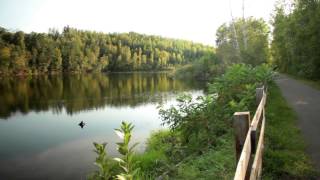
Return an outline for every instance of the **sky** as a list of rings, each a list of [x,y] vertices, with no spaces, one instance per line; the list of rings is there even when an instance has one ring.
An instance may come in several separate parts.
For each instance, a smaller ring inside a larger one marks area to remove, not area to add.
[[[230,8],[234,17],[242,17],[242,0],[0,0],[0,26],[13,31],[20,30],[27,32],[48,32],[48,28],[56,28],[60,30],[66,25],[80,29],[109,33],[110,32],[128,32],[132,31],[152,35],[160,35],[166,37],[184,39],[209,45],[215,45],[215,33],[218,27],[223,23],[231,21]],[[275,0],[244,0],[245,8],[244,12],[246,17],[253,16],[258,18],[262,18],[269,22],[274,8]]]

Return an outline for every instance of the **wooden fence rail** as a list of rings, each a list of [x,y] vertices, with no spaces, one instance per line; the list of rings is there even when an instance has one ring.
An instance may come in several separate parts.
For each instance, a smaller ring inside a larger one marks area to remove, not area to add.
[[[266,94],[266,89],[264,86],[261,88],[256,88],[256,101],[258,106],[256,111],[252,119],[250,120],[250,112],[235,112],[234,115],[235,142],[236,148],[236,156],[237,166],[234,178],[236,180],[241,180],[248,179],[252,180],[261,179],[262,161],[264,145],[265,118],[265,107],[267,95]]]

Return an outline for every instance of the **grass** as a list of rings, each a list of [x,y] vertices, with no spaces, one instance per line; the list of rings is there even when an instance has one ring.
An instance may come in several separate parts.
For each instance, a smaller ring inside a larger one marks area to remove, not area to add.
[[[289,106],[283,97],[279,88],[274,83],[269,86],[269,93],[266,114],[266,137],[265,152],[263,162],[263,179],[316,179],[317,173],[311,162],[310,158],[305,154],[305,144],[300,131],[297,127],[297,115]]]
[[[160,130],[158,131],[152,132],[150,136],[147,141],[147,148],[145,152],[141,154],[135,154],[133,158],[135,162],[138,162],[137,166],[140,168],[140,172],[138,180],[139,179],[154,179],[165,170],[166,167],[169,162],[169,161],[166,155],[166,152],[169,147],[169,145],[165,143],[166,139],[170,137],[172,133],[168,130]]]
[[[225,137],[221,137],[217,146],[211,149],[207,152],[201,155],[193,156],[188,158],[188,160],[180,165],[173,179],[186,180],[191,180],[196,179],[200,180],[211,179],[233,179],[234,174],[235,170],[235,157],[233,140],[234,136],[230,131]]]
[[[168,157],[167,153],[170,148],[167,143],[168,140],[174,136],[169,130],[163,130],[152,133],[147,143],[147,148],[145,153],[135,155],[135,160],[139,162],[139,166],[141,170],[139,175],[139,179],[155,179],[161,175],[166,175],[161,178],[168,179],[186,180],[201,179],[232,179],[234,175],[235,167],[233,136],[232,131],[219,138],[215,147],[200,155],[196,154],[185,157],[180,163],[172,163],[172,157]]]

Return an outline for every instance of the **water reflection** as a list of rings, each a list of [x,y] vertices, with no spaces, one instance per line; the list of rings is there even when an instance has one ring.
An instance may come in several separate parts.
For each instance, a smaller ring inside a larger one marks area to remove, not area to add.
[[[108,142],[108,155],[113,156],[118,156],[115,143],[121,140],[114,134],[114,128],[118,128],[122,120],[135,124],[132,142],[140,142],[135,151],[142,152],[145,147],[144,143],[151,131],[161,128],[157,106],[159,102],[163,102],[165,106],[176,103],[174,99],[178,93],[187,92],[191,93],[195,96],[202,94],[201,86],[182,81],[174,80],[163,73],[135,73],[131,74],[98,74],[63,76],[41,76],[25,78],[0,78],[0,179],[86,179],[86,175],[94,169],[93,163],[95,155],[92,151],[93,147],[92,142]],[[83,130],[79,125],[84,124]]]
[[[157,103],[162,101],[170,96],[172,92],[186,91],[191,88],[199,87],[186,82],[170,79],[166,73],[129,73],[125,74],[93,74],[65,76],[60,75],[52,76],[42,76],[23,78],[4,78],[0,79],[0,118],[4,119],[10,117],[11,113],[18,112],[27,113],[33,110],[37,112],[51,110],[56,113],[60,113],[65,108],[69,115],[85,110],[102,108],[106,106],[127,106],[134,107],[146,103]]]

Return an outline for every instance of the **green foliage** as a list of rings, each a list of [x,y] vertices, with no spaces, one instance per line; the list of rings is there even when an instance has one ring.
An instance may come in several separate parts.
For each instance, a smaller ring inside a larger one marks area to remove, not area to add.
[[[296,125],[297,116],[293,110],[289,106],[283,97],[279,88],[274,84],[269,85],[269,96],[267,102],[267,106],[266,115],[267,123],[265,135],[266,136],[265,153],[263,163],[263,179],[316,179],[316,173],[314,168],[311,163],[310,159],[305,152],[305,144],[300,131]]]
[[[173,135],[171,131],[167,130],[162,130],[155,132],[151,133],[151,134],[147,141],[147,146],[145,152],[141,154],[136,154],[133,159],[137,162],[139,162],[135,165],[140,168],[140,170],[138,174],[138,177],[142,177],[139,179],[157,179],[155,178],[170,170],[171,164],[171,163],[169,159],[173,158],[169,155],[171,154],[172,156],[172,151],[171,144],[167,142],[169,142],[173,139]]]
[[[118,162],[122,170],[122,173],[116,176],[118,180],[132,180],[138,171],[139,170],[138,168],[134,168],[133,155],[134,151],[133,150],[136,145],[138,145],[138,143],[136,143],[130,147],[129,148],[129,144],[131,137],[131,133],[134,127],[131,123],[122,122],[121,127],[120,129],[115,129],[116,134],[124,141],[117,143],[118,147],[117,149],[119,153],[124,156],[121,158],[114,158],[114,160]]]
[[[177,179],[192,179],[196,178],[211,179],[227,179],[232,178],[234,170],[233,148],[232,123],[232,116],[235,111],[251,111],[252,113],[256,110],[255,99],[255,89],[265,83],[269,83],[272,80],[273,74],[270,68],[265,65],[254,67],[242,64],[236,64],[229,67],[224,75],[216,78],[213,83],[209,85],[209,95],[198,97],[194,99],[188,95],[183,95],[178,98],[178,103],[177,107],[172,106],[168,109],[160,109],[160,114],[164,123],[169,126],[172,136],[166,136],[165,146],[171,153],[166,155],[169,157],[174,157],[174,159],[168,159],[171,163],[175,164],[171,170],[170,178]]]
[[[179,132],[179,136],[173,143],[179,151],[176,152],[185,157],[185,153],[189,154],[195,152],[200,152],[204,150],[204,147],[208,147],[212,146],[214,142],[214,138],[209,138],[217,131],[214,131],[215,127],[221,125],[213,120],[209,121],[212,109],[213,96],[201,96],[197,97],[196,101],[193,101],[192,96],[184,94],[177,98],[179,103],[176,107],[172,106],[172,107],[166,110],[160,109],[159,113],[162,118],[164,124],[168,124],[171,130]],[[175,158],[179,157],[176,153]]]
[[[224,24],[219,27],[216,33],[217,38],[216,39],[217,51],[216,49],[218,59],[222,61],[224,64],[229,65],[235,63],[243,63],[250,64],[255,66],[267,62],[269,58],[269,52],[268,41],[269,29],[267,23],[262,19],[256,19],[251,17],[246,19],[237,19],[232,22],[228,24]]]
[[[271,70],[265,64],[254,68],[248,65],[240,64],[235,64],[227,69],[225,74],[221,77],[217,77],[211,85],[209,85],[209,91],[211,95],[198,97],[195,102],[189,95],[183,95],[177,99],[179,103],[177,107],[172,107],[165,110],[161,108],[159,112],[162,118],[164,124],[168,124],[171,130],[179,132],[181,136],[180,138],[181,148],[185,148],[188,154],[192,152],[201,152],[207,148],[215,145],[215,139],[227,132],[225,129],[230,125],[230,120],[234,111],[244,111],[255,110],[255,89],[263,84],[271,81],[273,75]]]
[[[233,140],[233,133],[229,133],[219,139],[215,147],[200,155],[196,155],[189,157],[187,161],[183,162],[179,167],[174,176],[174,179],[228,179],[232,179],[234,175],[235,163],[234,151]]]
[[[120,179],[154,179],[158,178],[163,179],[199,179],[229,179],[233,177],[235,166],[233,142],[232,122],[231,121],[234,111],[251,111],[255,110],[254,102],[255,92],[255,88],[271,81],[273,74],[269,67],[265,65],[254,67],[242,64],[236,64],[227,69],[224,75],[215,79],[214,83],[210,84],[210,94],[205,96],[200,96],[194,99],[189,95],[182,95],[177,99],[178,103],[177,107],[172,106],[168,109],[160,109],[159,113],[162,117],[163,123],[169,125],[169,130],[164,131],[153,132],[147,142],[147,147],[145,153],[141,154],[133,154],[132,150],[135,145],[129,147],[133,126],[130,124],[122,123],[121,128],[115,131],[123,141],[118,143],[118,150],[123,156],[120,158],[115,158],[121,168],[121,175],[118,170],[116,176],[110,176]]]
[[[320,2],[311,0],[296,0],[291,6],[295,8],[289,13],[285,4],[279,4],[276,8],[272,24],[274,25],[273,34],[273,40],[271,45],[272,55],[272,63],[278,66],[279,71],[288,73],[302,77],[320,80],[320,46],[319,42],[320,36],[319,32],[320,26]]]
[[[11,48],[7,47],[0,47],[0,74],[6,74],[8,72],[10,63],[11,52]]]
[[[251,67],[250,65],[240,64],[236,64],[229,67],[224,75],[216,78],[214,82],[209,86],[209,91],[218,95],[217,101],[220,106],[223,107],[223,110],[228,112],[228,114],[232,113],[236,111],[242,111],[255,110],[255,104],[254,102],[255,88],[263,86],[261,85],[270,83],[273,77],[273,73],[270,68],[266,65],[262,65],[255,67]]]
[[[106,151],[106,145],[107,143],[100,144],[98,143],[93,143],[95,148],[94,152],[98,155],[96,159],[94,164],[99,168],[90,178],[90,179],[101,180],[107,180],[112,178],[112,175],[116,172],[114,172],[116,168],[115,166],[116,164],[110,160],[112,159],[108,157]]]
[[[94,153],[95,151],[98,156],[95,161],[95,164],[99,169],[90,176],[88,177],[91,179],[97,179],[106,180],[110,179],[129,180],[133,180],[139,170],[135,165],[135,163],[133,159],[134,155],[134,151],[133,150],[137,143],[129,147],[129,145],[131,138],[132,131],[134,127],[131,123],[122,122],[120,129],[115,129],[116,134],[122,139],[122,142],[117,143],[118,146],[117,151],[123,156],[119,158],[114,158],[112,159],[107,156],[106,149],[106,143],[98,144],[100,143],[93,143],[95,148]]]
[[[175,135],[172,131],[166,130],[158,130],[160,131],[153,132],[148,139],[146,145],[147,145],[146,152],[156,151],[160,151],[165,152],[170,149],[170,144],[166,142],[168,142],[172,141],[175,136]]]
[[[136,154],[133,159],[134,159],[135,162],[138,162],[135,166],[140,169],[140,170],[137,175],[138,176],[155,177],[168,169],[166,169],[166,164],[168,163],[166,159],[167,159],[166,155],[161,151],[157,151],[155,150],[153,151],[147,151],[142,154]]]
[[[199,80],[212,80],[212,78],[223,74],[228,66],[234,64],[243,63],[256,66],[269,62],[270,56],[268,39],[269,37],[269,29],[267,23],[262,19],[255,19],[251,17],[246,19],[238,19],[228,24],[224,24],[219,27],[216,33],[217,38],[216,41],[216,53],[212,54],[209,54],[194,62],[177,69],[175,73],[175,77],[182,78],[193,78]]]
[[[213,54],[213,48],[188,41],[175,39],[163,38],[159,36],[150,36],[133,32],[127,33],[118,33],[106,34],[87,31],[83,31],[68,27],[65,27],[61,33],[54,29],[50,29],[48,34],[40,33],[35,33],[25,34],[21,31],[14,33],[0,27],[0,74],[6,74],[11,73],[15,74],[28,73],[54,73],[62,71],[67,72],[116,71],[133,71],[140,70],[147,71],[172,69],[174,66],[189,63],[208,54]]]
[[[223,73],[224,68],[221,62],[222,61],[219,61],[215,55],[216,54],[209,54],[205,56],[204,56],[198,60],[190,64],[185,65],[176,69],[174,73],[174,77],[181,79],[195,79],[205,81],[211,80],[213,76],[214,77]]]

